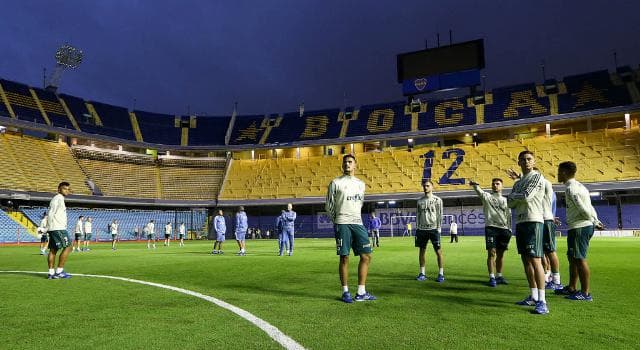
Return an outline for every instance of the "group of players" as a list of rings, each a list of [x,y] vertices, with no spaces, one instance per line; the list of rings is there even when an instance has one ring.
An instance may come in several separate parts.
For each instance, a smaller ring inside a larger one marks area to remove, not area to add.
[[[90,251],[89,245],[93,235],[93,221],[91,217],[79,216],[74,229],[74,239],[70,243],[73,252],[85,252]],[[46,212],[42,218],[40,224],[37,229],[38,236],[41,240],[40,249],[40,255],[46,255],[50,240],[49,231],[52,231],[49,224],[49,216]],[[156,237],[154,220],[151,220],[143,226],[142,233],[147,239],[147,248],[156,248]],[[115,219],[109,224],[107,229],[111,236],[112,250],[117,250],[116,244],[119,240],[119,222]],[[173,230],[171,221],[164,226],[164,245],[169,247]],[[178,236],[179,246],[184,246],[184,240],[186,237],[186,227],[184,222],[181,222],[178,229]],[[138,236],[138,229],[136,226],[136,239]]]
[[[559,220],[555,215],[555,195],[551,184],[535,167],[535,157],[532,151],[522,151],[517,158],[522,173],[509,169],[506,174],[515,181],[511,193],[507,197],[502,196],[503,179],[493,178],[491,192],[486,192],[475,182],[469,182],[482,201],[485,218],[485,244],[487,251],[487,267],[489,274],[488,286],[495,287],[499,284],[508,284],[502,273],[503,257],[512,235],[511,210],[515,211],[515,224],[516,242],[530,290],[529,296],[515,304],[534,307],[532,314],[549,314],[545,293],[546,289],[551,289],[555,293],[577,301],[593,301],[590,291],[590,272],[587,260],[588,247],[595,228],[604,229],[591,203],[588,189],[575,179],[577,167],[571,160],[558,165],[558,181],[565,185],[566,211],[567,238],[570,281],[566,287],[560,283],[559,263],[556,252],[555,230]],[[355,156],[348,154],[343,157],[342,166],[343,175],[334,179],[329,185],[325,207],[334,224],[337,253],[339,257],[339,275],[343,290],[341,300],[345,302],[377,300],[365,289],[372,250],[372,244],[378,244],[377,237],[380,225],[373,214],[369,224],[372,237],[371,242],[361,220],[361,211],[364,200],[365,184],[354,176],[357,164]],[[424,179],[422,183],[424,194],[417,202],[415,247],[419,248],[419,273],[415,280],[426,281],[425,258],[427,245],[430,240],[437,258],[438,272],[435,280],[440,283],[444,282],[444,260],[441,247],[441,227],[443,216],[443,201],[433,193],[433,184],[430,179]],[[358,268],[358,287],[355,297],[351,295],[348,285],[348,273],[349,255],[351,250],[360,257]],[[581,289],[577,289],[578,279]]]
[[[587,260],[588,247],[595,228],[604,229],[591,203],[588,190],[575,179],[577,169],[575,163],[567,161],[558,165],[558,180],[565,185],[567,238],[570,283],[563,287],[560,282],[559,262],[555,250],[555,226],[560,220],[554,216],[554,195],[552,186],[535,167],[535,157],[531,151],[522,151],[517,158],[522,173],[509,169],[506,174],[515,181],[510,195],[504,197],[502,193],[503,181],[499,178],[492,179],[491,192],[486,192],[475,182],[469,182],[482,201],[485,218],[485,243],[487,251],[487,265],[490,287],[508,283],[502,274],[503,258],[512,234],[511,209],[515,211],[515,224],[516,242],[530,290],[529,296],[516,304],[524,306],[534,306],[533,314],[549,314],[545,292],[547,288],[572,300],[593,301],[590,291],[590,272]],[[371,241],[362,221],[361,212],[364,201],[365,183],[354,176],[357,164],[355,156],[348,154],[342,158],[342,175],[330,182],[324,206],[334,225],[336,248],[339,259],[339,275],[342,287],[341,300],[347,303],[377,300],[365,289],[373,245],[378,246],[380,222],[373,214],[370,221]],[[442,200],[432,192],[434,187],[430,179],[424,179],[422,183],[424,195],[417,202],[415,247],[419,248],[419,273],[415,280],[423,281],[427,279],[425,258],[427,245],[430,240],[437,258],[438,272],[435,280],[440,283],[444,282],[444,260],[440,240],[443,211]],[[48,257],[49,279],[68,278],[72,276],[64,272],[64,265],[71,250],[71,238],[66,230],[67,219],[64,198],[70,191],[69,183],[63,182],[58,185],[58,192],[51,201],[45,226],[50,239]],[[276,220],[279,236],[279,255],[283,255],[286,246],[288,256],[293,254],[293,233],[296,214],[289,203]],[[248,228],[247,216],[242,206],[236,214],[235,236],[239,249],[237,255],[246,256],[245,236]],[[223,254],[222,245],[225,240],[226,226],[222,210],[218,211],[213,224],[217,235],[212,254]],[[358,273],[358,288],[354,298],[351,294],[348,286],[349,258],[351,250],[359,256]],[[152,219],[144,228],[148,249],[152,240],[155,249],[155,227]],[[118,223],[114,220],[111,231],[115,247]],[[165,228],[165,245],[169,245],[171,222]],[[84,232],[91,232],[90,218],[84,223]],[[546,277],[544,264],[552,271]],[[82,227],[82,216],[75,228]],[[184,238],[184,223],[179,231]],[[61,252],[56,267],[55,258]],[[577,289],[578,279],[581,289]]]
[[[278,255],[283,257],[286,249],[286,255],[291,256],[293,255],[294,244],[295,222],[297,215],[293,208],[292,203],[287,203],[287,210],[282,210],[280,215],[277,217],[275,226],[278,239],[279,251]],[[240,250],[235,254],[241,256],[246,256],[246,237],[248,229],[248,219],[243,206],[240,206],[235,215],[235,238]],[[217,255],[224,254],[222,246],[226,239],[226,233],[227,229],[225,219],[223,215],[223,210],[219,209],[213,221],[213,228],[216,234],[216,239],[211,254]]]

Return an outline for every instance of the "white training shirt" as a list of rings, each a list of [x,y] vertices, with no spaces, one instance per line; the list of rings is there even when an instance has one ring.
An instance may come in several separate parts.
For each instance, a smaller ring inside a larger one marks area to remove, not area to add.
[[[76,223],[75,230],[73,231],[77,234],[78,234],[82,233],[83,225],[83,221],[79,219]]]
[[[50,231],[67,230],[67,219],[66,206],[64,200],[64,196],[59,193],[54,196],[50,202],[48,216],[48,230]]]
[[[151,222],[148,223],[149,233],[154,234],[155,234],[155,224]]]
[[[492,191],[491,193],[483,190],[476,184],[473,188],[480,198],[483,205],[483,210],[485,218],[485,226],[511,230],[512,228],[511,210],[507,204],[507,200],[501,193]]]
[[[110,225],[111,233],[112,235],[117,234],[118,234],[118,225],[117,223],[113,223]]]
[[[452,222],[450,226],[450,234],[457,235],[457,224],[454,222]]]
[[[42,218],[39,226],[38,229],[39,232],[43,233],[47,232],[47,227],[48,223],[47,222],[47,218]]]
[[[168,224],[166,225],[165,226],[165,234],[171,234],[172,232],[172,226]]]
[[[441,226],[443,215],[443,203],[440,197],[430,194],[422,197],[417,201],[416,222],[416,230],[432,230],[436,229],[441,233]],[[407,225],[408,229],[411,226]]]
[[[184,224],[181,224],[179,227],[179,233],[180,235],[184,235],[185,233],[185,231],[186,229]]]
[[[363,205],[365,192],[365,183],[353,176],[343,175],[332,180],[329,185],[325,205],[325,209],[328,213],[334,224],[357,224],[362,225],[361,209]]]
[[[566,189],[565,193],[567,209],[566,216],[567,225],[569,229],[573,229],[595,225],[600,223],[596,212],[591,203],[589,192],[587,188],[575,179],[570,179],[565,183]]]
[[[550,181],[544,178],[544,190],[545,192],[543,204],[543,217],[545,221],[549,220],[553,220],[555,219],[552,208],[552,204],[554,192],[553,191],[553,187]]]
[[[87,233],[92,233],[92,222],[88,221],[85,221],[84,226],[84,232]]]
[[[512,190],[508,197],[508,205],[515,210],[516,220],[516,224],[526,222],[533,222],[544,223],[544,198],[545,194],[544,183],[544,177],[538,171],[532,170],[528,174],[524,175],[514,183]]]

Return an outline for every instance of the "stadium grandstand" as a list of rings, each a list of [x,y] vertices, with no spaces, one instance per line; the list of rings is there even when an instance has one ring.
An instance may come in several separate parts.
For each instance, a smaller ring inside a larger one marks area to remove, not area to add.
[[[299,215],[297,231],[303,236],[328,235],[331,231],[322,210],[327,184],[339,173],[342,154],[355,153],[359,165],[358,176],[367,184],[367,210],[382,213],[385,234],[393,234],[394,216],[410,216],[421,191],[421,179],[431,178],[450,215],[460,222],[462,234],[480,234],[482,225],[467,219],[480,205],[467,183],[473,179],[488,188],[492,177],[503,176],[507,188],[513,184],[504,174],[506,169],[515,167],[518,153],[524,149],[535,152],[543,176],[556,183],[557,164],[568,159],[577,163],[582,181],[593,191],[596,208],[609,228],[640,229],[640,220],[632,213],[640,208],[640,70],[624,66],[613,72],[604,70],[536,83],[532,82],[446,99],[385,103],[280,114],[213,116],[166,114],[129,109],[0,79],[0,123],[4,128],[0,140],[0,196],[6,203],[0,218],[0,242],[35,241],[35,226],[60,180],[72,182],[73,195],[69,198],[70,222],[79,215],[93,216],[100,231],[113,219],[121,221],[127,233],[154,217],[158,222],[188,222],[194,237],[207,236],[209,219],[215,208],[222,207],[231,215],[237,205],[246,205],[252,227],[273,228],[273,218],[288,201],[295,204]]]

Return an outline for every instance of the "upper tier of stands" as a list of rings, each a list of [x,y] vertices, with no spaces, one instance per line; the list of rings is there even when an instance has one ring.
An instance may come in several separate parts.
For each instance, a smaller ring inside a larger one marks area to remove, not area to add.
[[[322,139],[330,140],[345,137],[361,137],[436,129],[446,127],[496,123],[519,119],[561,114],[640,103],[640,73],[632,71],[632,80],[622,78],[617,74],[603,70],[595,72],[566,77],[552,90],[545,90],[544,86],[533,82],[494,89],[484,95],[484,103],[476,104],[471,96],[453,99],[425,101],[420,106],[419,111],[414,112],[403,102],[366,105],[359,108],[330,109],[306,112],[301,116],[299,112],[285,113],[278,115],[261,115],[228,117],[178,116],[140,111],[129,112],[127,108],[99,102],[89,102],[77,97],[62,94],[57,96],[49,92],[22,84],[0,79],[0,115],[66,128],[75,128],[84,132],[104,135],[132,141],[143,141],[157,144],[191,146],[221,146],[226,144],[225,137],[229,133],[228,145],[285,144]]]
[[[528,149],[535,153],[538,167],[547,179],[557,184],[557,166],[561,161],[572,160],[578,165],[579,179],[584,182],[599,182],[633,180],[640,179],[640,128],[636,127],[628,131],[620,129],[608,129],[591,132],[578,132],[566,135],[546,136],[524,139],[486,142],[476,145],[461,145],[445,147],[419,148],[410,153],[406,149],[357,154],[358,169],[357,176],[365,182],[368,194],[400,193],[405,192],[421,192],[421,180],[429,175],[425,173],[425,162],[432,162],[430,178],[434,181],[436,191],[460,190],[467,189],[469,180],[474,180],[489,188],[493,177],[502,177],[507,188],[514,183],[505,175],[505,170],[511,168],[518,169],[517,158],[520,152]],[[291,159],[233,160],[230,167],[220,199],[225,200],[250,199],[294,198],[325,196],[328,183],[340,174],[341,156]]]

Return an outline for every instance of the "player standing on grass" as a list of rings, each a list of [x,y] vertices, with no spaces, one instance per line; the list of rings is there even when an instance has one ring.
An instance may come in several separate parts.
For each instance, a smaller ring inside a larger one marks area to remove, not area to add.
[[[294,241],[295,221],[297,217],[296,212],[292,210],[292,203],[287,203],[287,210],[282,213],[283,227],[283,235],[286,235],[288,244],[287,253],[291,257],[293,253]]]
[[[275,227],[276,225],[276,230],[278,239],[279,249],[279,256],[283,256],[287,243],[287,237],[285,233],[284,232],[284,224],[283,220],[284,210],[282,210],[280,215],[277,217]]]
[[[154,220],[150,220],[145,226],[142,230],[146,232],[147,240],[147,247],[149,250],[151,242],[153,241],[153,249],[156,249],[156,245],[155,228]]]
[[[246,256],[246,243],[245,241],[248,228],[248,219],[243,206],[240,206],[236,215],[236,219],[235,234],[237,243],[239,247],[239,251],[236,255],[242,256]]]
[[[92,219],[91,217],[87,217],[84,223],[84,245],[83,250],[85,251],[89,251],[89,243],[92,238]]]
[[[508,284],[502,274],[504,253],[508,249],[508,245],[512,235],[512,224],[511,209],[508,207],[507,200],[502,194],[503,184],[503,180],[495,177],[492,181],[492,192],[489,193],[481,189],[478,183],[471,181],[470,184],[481,199],[485,221],[485,244],[487,252],[487,266],[489,274],[489,280],[488,285],[495,288],[497,284]]]
[[[48,242],[49,240],[47,232],[47,214],[45,213],[42,218],[40,224],[37,229],[38,234],[40,237],[41,242],[40,247],[40,254],[42,255],[46,255],[46,251]]]
[[[216,240],[214,243],[212,254],[224,254],[222,250],[222,245],[225,240],[226,228],[226,224],[225,219],[223,215],[223,211],[218,209],[218,215],[214,219],[214,229],[216,233]]]
[[[48,279],[62,279],[73,277],[64,271],[64,266],[70,252],[72,243],[71,238],[67,231],[67,216],[64,198],[71,193],[69,182],[61,182],[58,186],[58,193],[54,196],[50,202],[48,214],[49,251],[48,258]],[[54,271],[56,255],[61,249],[61,253],[58,259],[58,264]]]
[[[74,231],[75,240],[73,250],[74,251],[80,252],[81,250],[81,243],[83,239],[83,216],[79,216],[79,217],[76,223]]]
[[[172,226],[171,222],[167,222],[167,223],[164,228],[164,246],[169,246],[172,232]]]
[[[507,170],[507,174],[516,181],[513,186],[512,191],[507,198],[509,207],[515,210],[516,220],[516,241],[530,289],[530,295],[516,304],[524,306],[535,306],[533,313],[540,314],[549,314],[545,294],[544,271],[541,260],[544,255],[543,250],[543,236],[545,189],[544,178],[538,171],[534,170],[535,162],[534,154],[530,151],[521,151],[518,157],[518,163],[521,167],[522,175],[518,174],[512,169]]]
[[[366,282],[372,251],[367,231],[362,222],[361,211],[364,200],[365,184],[354,176],[357,164],[354,155],[348,154],[342,158],[342,167],[343,175],[332,180],[329,185],[325,204],[325,208],[334,224],[337,253],[340,257],[339,264],[339,275],[343,290],[341,300],[346,303],[352,303],[354,299],[351,295],[348,288],[348,277],[349,255],[352,248],[355,255],[359,255],[360,259],[358,267],[358,288],[354,301],[368,301],[377,299],[366,291]]]
[[[570,281],[568,286],[562,289],[556,290],[557,294],[567,295],[568,299],[580,301],[593,301],[590,291],[590,271],[587,259],[587,254],[590,240],[594,232],[594,228],[604,229],[604,225],[599,220],[596,212],[591,203],[589,190],[574,178],[578,168],[574,162],[568,161],[558,165],[558,180],[566,185],[565,195],[567,208],[566,215],[566,221],[569,229],[567,239],[567,252],[570,268]],[[577,292],[577,284],[579,278],[581,290]]]
[[[380,235],[379,231],[381,226],[381,222],[380,218],[376,217],[375,213],[371,211],[370,218],[368,224],[368,229],[371,236],[371,242],[372,246],[379,247],[379,241]]]
[[[441,225],[443,217],[443,203],[441,199],[433,194],[433,182],[429,179],[425,179],[422,183],[424,194],[417,202],[415,247],[419,247],[419,263],[420,271],[415,280],[422,281],[427,280],[426,273],[426,261],[425,257],[427,245],[430,239],[437,258],[437,262],[439,270],[436,281],[440,283],[444,282],[443,256],[441,248]]]
[[[556,228],[555,220],[556,206],[556,196],[551,182],[545,178],[544,182],[545,186],[544,209],[543,245],[543,249],[545,256],[545,260],[548,260],[548,265],[552,279],[550,281],[545,269],[545,288],[554,290],[563,288],[560,280],[559,265],[559,260],[556,253],[556,238],[555,234]]]
[[[186,227],[184,222],[181,222],[179,226],[179,232],[178,230],[179,240],[179,246],[182,247],[184,246],[184,238],[186,234]]]
[[[112,250],[116,250],[116,243],[118,239],[118,232],[119,225],[117,221],[117,220],[114,219],[110,225],[110,229],[112,244]]]
[[[452,243],[455,241],[457,244],[458,242],[458,235],[457,230],[458,228],[454,218],[451,223],[450,226],[450,243]]]

